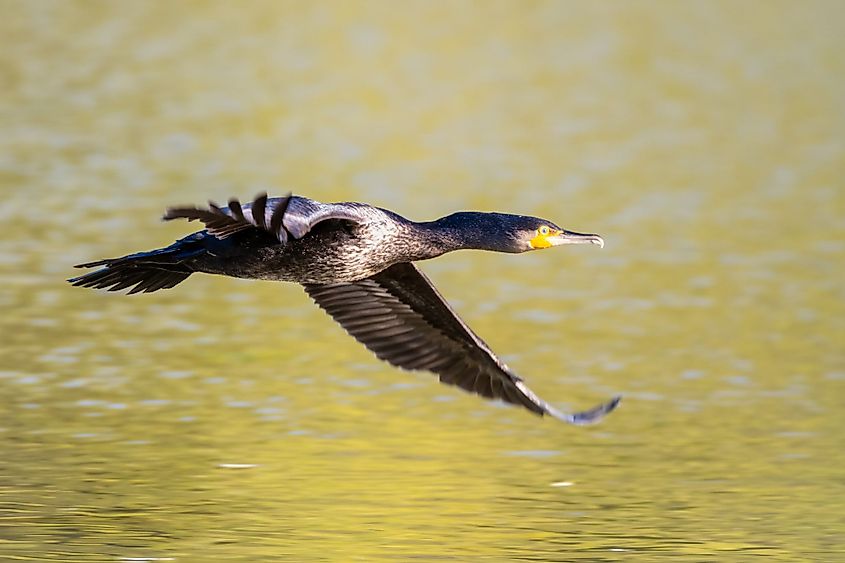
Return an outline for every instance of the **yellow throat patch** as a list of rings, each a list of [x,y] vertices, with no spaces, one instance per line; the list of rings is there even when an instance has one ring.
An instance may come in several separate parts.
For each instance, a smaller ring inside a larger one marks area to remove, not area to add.
[[[553,232],[546,230],[545,234],[538,229],[536,236],[529,241],[530,248],[535,249],[542,249],[551,247],[552,243],[547,239],[554,234]]]

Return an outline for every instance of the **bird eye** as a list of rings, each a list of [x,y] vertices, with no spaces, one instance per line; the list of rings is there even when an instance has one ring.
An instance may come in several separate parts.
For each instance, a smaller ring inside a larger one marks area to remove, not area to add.
[[[548,226],[544,225],[538,229],[539,234],[543,235],[544,236],[549,234],[550,230]]]

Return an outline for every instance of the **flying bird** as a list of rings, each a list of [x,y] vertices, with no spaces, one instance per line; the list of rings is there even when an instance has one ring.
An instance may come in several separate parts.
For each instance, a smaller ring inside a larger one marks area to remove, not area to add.
[[[172,288],[196,272],[246,278],[300,283],[311,298],[357,340],[382,360],[402,369],[433,371],[441,381],[482,396],[521,406],[538,415],[547,415],[577,425],[594,423],[618,406],[620,396],[584,412],[571,414],[558,411],[535,394],[456,313],[414,262],[430,259],[455,250],[470,249],[516,253],[568,244],[605,244],[601,236],[568,231],[545,219],[504,213],[459,212],[428,222],[414,222],[390,211],[361,203],[323,203],[293,195],[274,198],[261,194],[245,205],[232,198],[225,207],[209,202],[208,208],[178,207],[168,209],[163,220],[184,219],[201,222],[206,227],[162,249],[81,264],[76,267],[98,269],[67,281],[76,286],[140,293]]]

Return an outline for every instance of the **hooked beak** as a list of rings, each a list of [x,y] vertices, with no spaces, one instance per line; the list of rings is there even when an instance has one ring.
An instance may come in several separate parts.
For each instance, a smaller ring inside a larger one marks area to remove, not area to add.
[[[547,238],[554,246],[566,244],[598,244],[602,249],[604,245],[604,241],[602,237],[596,234],[585,234],[564,230],[563,230]]]

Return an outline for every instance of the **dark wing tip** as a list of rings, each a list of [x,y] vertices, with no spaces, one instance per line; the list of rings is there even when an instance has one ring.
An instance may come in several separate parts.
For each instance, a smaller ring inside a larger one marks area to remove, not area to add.
[[[281,197],[279,202],[277,202],[271,216],[270,223],[270,232],[274,234],[282,242],[287,242],[288,236],[288,231],[284,226],[283,219],[286,212],[291,201],[292,193],[289,192],[287,195]]]
[[[569,423],[576,425],[585,425],[594,424],[598,422],[615,409],[621,401],[622,397],[617,396],[607,402],[599,405],[588,410],[572,414],[562,413],[553,409],[549,408],[547,412],[554,417]]]
[[[99,260],[85,263],[77,264],[72,267],[76,268],[89,268],[107,265],[111,261],[107,259],[105,260]]]
[[[237,221],[242,222],[246,221],[245,217],[243,213],[242,207],[238,199],[231,198],[228,203],[229,209],[232,215]]]
[[[260,192],[254,199],[250,207],[250,214],[252,217],[253,221],[260,229],[267,230],[266,217],[266,205],[268,197],[267,192]]]
[[[614,410],[618,405],[623,397],[617,396],[607,402],[585,411],[574,413],[567,413],[559,411],[541,399],[529,389],[521,379],[514,381],[515,387],[521,392],[523,396],[531,402],[536,408],[528,408],[538,414],[543,415],[547,414],[555,418],[568,423],[576,425],[587,425],[597,423],[605,416]]]
[[[190,221],[197,220],[203,211],[196,207],[191,207],[187,206],[185,207],[174,207],[168,208],[162,217],[162,221],[170,221],[175,219],[184,218]]]

